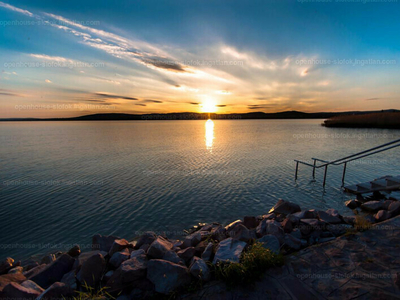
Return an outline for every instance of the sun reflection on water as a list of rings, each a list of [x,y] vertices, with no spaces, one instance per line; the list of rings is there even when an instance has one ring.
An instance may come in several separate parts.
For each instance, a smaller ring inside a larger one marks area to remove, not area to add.
[[[214,136],[214,122],[210,119],[206,121],[205,126],[205,136],[206,148],[211,152],[213,144]]]

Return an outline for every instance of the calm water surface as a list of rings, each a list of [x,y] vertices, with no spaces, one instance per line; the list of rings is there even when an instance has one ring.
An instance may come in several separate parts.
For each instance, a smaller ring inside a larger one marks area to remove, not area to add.
[[[131,239],[144,230],[154,230],[174,237],[184,229],[199,222],[217,221],[225,223],[247,215],[257,215],[265,213],[281,198],[296,202],[303,208],[335,208],[344,213],[348,212],[342,203],[351,197],[344,194],[340,190],[342,167],[330,167],[326,190],[322,189],[323,169],[317,170],[317,182],[311,182],[311,169],[302,166],[299,172],[299,180],[294,183],[294,158],[307,160],[312,157],[335,159],[400,137],[400,130],[334,129],[320,126],[321,120],[227,120],[197,121],[126,121],[92,122],[12,122],[0,124],[0,192],[0,259],[8,255],[16,259],[23,259],[35,254],[43,254],[58,250],[67,250],[70,244],[79,243],[85,248],[95,233],[112,234]],[[370,180],[380,176],[400,174],[400,155],[397,149],[348,164],[346,180],[347,184]]]

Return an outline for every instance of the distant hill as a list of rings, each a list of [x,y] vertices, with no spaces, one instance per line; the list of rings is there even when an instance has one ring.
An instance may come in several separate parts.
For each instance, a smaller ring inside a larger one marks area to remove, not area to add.
[[[43,119],[37,118],[8,118],[0,119],[0,121],[106,121],[129,120],[201,120],[210,118],[213,119],[325,119],[341,115],[361,115],[370,113],[385,112],[400,112],[397,110],[387,110],[383,111],[361,111],[339,112],[326,112],[308,113],[296,111],[289,111],[274,113],[255,112],[234,114],[198,113],[185,112],[181,113],[151,114],[135,114],[113,113],[94,114],[68,118],[47,118]]]

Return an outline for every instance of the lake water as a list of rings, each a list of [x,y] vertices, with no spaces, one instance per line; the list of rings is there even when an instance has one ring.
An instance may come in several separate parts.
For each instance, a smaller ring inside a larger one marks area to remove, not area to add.
[[[181,234],[182,230],[200,222],[230,222],[247,215],[258,215],[266,213],[281,198],[296,202],[303,208],[335,208],[344,213],[350,213],[343,203],[352,196],[343,194],[340,188],[341,184],[342,167],[329,167],[326,190],[322,188],[323,169],[318,169],[315,182],[311,182],[311,168],[300,166],[298,182],[294,181],[294,159],[308,159],[315,157],[328,160],[334,159],[400,138],[400,130],[323,128],[320,120],[238,120],[188,121],[39,122],[4,122],[0,124],[1,193],[0,228],[0,259],[9,255],[16,259],[23,259],[35,254],[43,254],[58,250],[68,250],[70,244],[79,243],[86,251],[94,234],[111,234],[131,239],[144,230],[152,230],[174,236]],[[393,150],[352,163],[347,166],[346,184],[368,181],[380,176],[400,174],[400,150]]]

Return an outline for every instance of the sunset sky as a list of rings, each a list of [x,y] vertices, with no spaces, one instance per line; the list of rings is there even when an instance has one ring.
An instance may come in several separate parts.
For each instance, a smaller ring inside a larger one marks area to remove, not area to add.
[[[149,113],[215,111],[219,113],[298,110],[308,112],[388,109],[395,108],[400,109],[400,24],[399,19],[400,3],[381,0],[348,3],[332,1],[272,1],[200,0],[164,1],[143,0],[133,1],[49,1],[17,0],[0,3],[0,118],[21,117],[68,117],[100,112]]]

